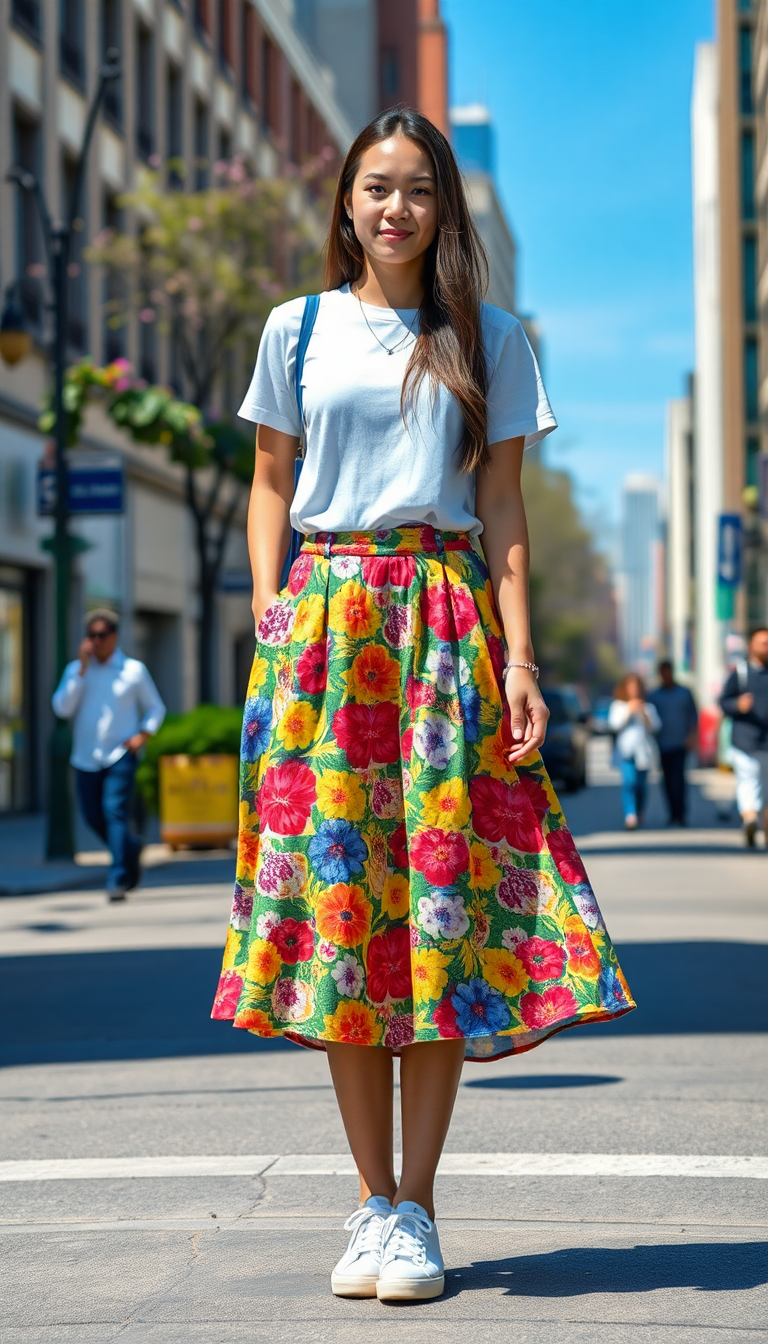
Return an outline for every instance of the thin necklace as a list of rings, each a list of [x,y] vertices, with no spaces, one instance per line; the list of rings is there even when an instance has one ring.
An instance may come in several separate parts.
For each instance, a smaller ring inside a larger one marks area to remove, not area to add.
[[[390,357],[405,343],[409,336],[413,334],[413,326],[415,321],[418,316],[418,308],[415,312],[404,337],[396,343],[396,345],[390,348],[382,342],[368,321],[359,292],[355,292],[355,295],[358,299],[362,315],[367,326],[374,338]]]

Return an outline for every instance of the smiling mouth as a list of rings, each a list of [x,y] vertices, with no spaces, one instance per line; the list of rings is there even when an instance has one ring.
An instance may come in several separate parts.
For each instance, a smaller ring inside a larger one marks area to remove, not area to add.
[[[391,239],[403,239],[411,236],[410,231],[392,229],[387,230],[380,230],[380,236]]]

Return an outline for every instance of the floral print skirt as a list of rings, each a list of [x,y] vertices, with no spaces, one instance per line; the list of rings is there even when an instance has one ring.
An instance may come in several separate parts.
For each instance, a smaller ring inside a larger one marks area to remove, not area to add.
[[[501,677],[506,650],[487,566],[467,534],[407,524],[391,531],[314,533],[305,539],[285,585],[260,621],[243,722],[238,857],[232,914],[213,1015],[261,1036],[283,1035],[309,1047],[335,1041],[399,1049],[414,1042],[464,1037],[468,1059],[486,1060],[529,1049],[563,1028],[618,1016],[635,1007],[583,866],[538,751],[512,769],[503,756],[511,744],[510,716]]]

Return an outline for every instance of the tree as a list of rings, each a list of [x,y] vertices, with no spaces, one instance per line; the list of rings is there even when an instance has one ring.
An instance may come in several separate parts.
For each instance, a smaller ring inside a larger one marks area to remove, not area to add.
[[[615,644],[615,609],[605,558],[595,549],[594,538],[582,519],[574,497],[572,479],[567,472],[549,469],[540,459],[532,458],[525,462],[523,484],[531,541],[531,567],[530,582],[532,637],[543,672],[553,679],[567,682],[586,681],[601,689],[617,677],[619,668]]]
[[[168,338],[181,374],[178,392],[203,414],[202,432],[152,439],[168,447],[172,457],[184,467],[187,505],[192,516],[197,556],[200,609],[198,657],[200,700],[213,700],[215,682],[215,597],[228,536],[253,468],[254,443],[236,428],[232,405],[223,418],[213,401],[240,356],[243,369],[253,361],[264,322],[274,306],[316,281],[319,252],[309,216],[301,214],[306,195],[301,182],[318,183],[331,151],[325,151],[292,178],[254,180],[241,159],[214,165],[218,186],[202,192],[165,191],[158,175],[141,188],[120,198],[141,225],[135,233],[104,230],[85,253],[88,260],[105,268],[110,279],[109,322],[114,328],[127,322],[133,314]],[[157,398],[172,398],[168,389],[148,389]],[[147,391],[146,384],[132,380],[135,394]],[[142,411],[152,419],[152,398]]]

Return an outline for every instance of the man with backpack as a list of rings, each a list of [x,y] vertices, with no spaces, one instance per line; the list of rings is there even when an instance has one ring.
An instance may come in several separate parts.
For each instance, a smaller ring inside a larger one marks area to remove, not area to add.
[[[732,719],[732,736],[731,757],[737,781],[737,804],[744,826],[746,845],[755,849],[757,832],[761,822],[768,846],[768,627],[759,627],[751,633],[748,650],[748,660],[737,665],[727,679],[719,701],[723,713]]]

